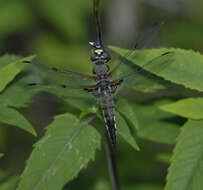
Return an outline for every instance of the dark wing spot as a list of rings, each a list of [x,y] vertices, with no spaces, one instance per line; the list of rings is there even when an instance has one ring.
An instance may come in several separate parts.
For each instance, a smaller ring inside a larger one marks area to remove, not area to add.
[[[57,72],[58,70],[58,69],[54,67],[50,69],[52,69],[52,70]]]
[[[63,88],[66,88],[67,86],[63,84],[59,85]]]
[[[31,61],[25,60],[21,62],[25,63],[33,63]]]
[[[35,86],[39,84],[36,83],[29,83],[28,86]]]

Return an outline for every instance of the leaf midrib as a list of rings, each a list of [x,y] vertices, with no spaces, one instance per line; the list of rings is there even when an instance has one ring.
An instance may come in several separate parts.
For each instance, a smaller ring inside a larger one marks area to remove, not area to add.
[[[65,144],[61,150],[62,151],[59,151],[55,159],[50,166],[45,172],[43,176],[42,175],[41,179],[36,185],[33,190],[37,190],[38,187],[44,182],[48,175],[50,170],[52,169],[55,164],[61,156],[65,151],[65,150],[67,147],[69,145],[74,141],[77,136],[81,131],[81,129],[85,126],[81,125],[75,132],[70,140],[66,143]],[[67,139],[69,135],[67,135],[66,137]],[[76,124],[75,124],[76,126],[78,125]]]

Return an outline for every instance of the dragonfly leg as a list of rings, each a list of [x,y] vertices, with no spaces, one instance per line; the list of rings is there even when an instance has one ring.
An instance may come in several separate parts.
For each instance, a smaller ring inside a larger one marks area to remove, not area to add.
[[[122,80],[113,81],[111,85],[111,91],[113,94],[117,91],[118,87],[122,84],[123,80],[121,79]]]
[[[96,97],[97,98],[98,98],[100,94],[98,90],[98,88],[84,88],[85,91],[91,93],[92,93],[92,95]]]

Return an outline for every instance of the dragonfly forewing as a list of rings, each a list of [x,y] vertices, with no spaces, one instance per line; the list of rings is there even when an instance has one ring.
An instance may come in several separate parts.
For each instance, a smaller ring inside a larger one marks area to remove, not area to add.
[[[117,69],[124,61],[134,54],[135,54],[136,50],[143,49],[145,49],[149,47],[157,36],[161,28],[164,23],[165,22],[159,22],[161,23],[156,22],[158,23],[155,23],[149,28],[145,30],[141,34],[137,39],[136,42],[131,49],[128,50],[124,55],[119,57],[113,67],[111,71],[111,77]]]
[[[132,54],[133,55],[129,57],[129,60],[123,60],[123,63],[119,66],[118,70],[112,78],[114,80],[119,80],[117,79],[123,80],[123,85],[121,86],[126,86],[131,88],[136,89],[137,86],[139,90],[139,85],[148,82],[157,77],[154,75],[158,74],[166,69],[173,60],[174,53],[172,52],[165,52],[158,56],[157,56],[146,62],[143,62],[143,60],[139,59],[139,55],[138,53]]]
[[[44,81],[39,85],[51,85],[64,87],[75,88],[84,88],[88,87],[93,86],[96,84],[94,80],[94,76],[89,74],[72,71],[68,70],[64,70],[38,63],[39,62],[31,62],[28,69],[31,70],[36,73],[36,76],[42,80],[40,81]],[[35,80],[32,80],[34,81],[29,84],[35,84]],[[39,84],[37,83],[36,83],[37,85]]]

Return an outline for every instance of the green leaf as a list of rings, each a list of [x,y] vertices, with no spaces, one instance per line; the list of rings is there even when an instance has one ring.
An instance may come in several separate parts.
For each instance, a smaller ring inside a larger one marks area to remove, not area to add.
[[[176,139],[179,133],[179,130],[178,125],[163,120],[168,119],[172,117],[174,115],[171,115],[165,112],[160,111],[157,107],[156,103],[155,103],[151,105],[141,105],[133,103],[131,103],[134,109],[135,114],[137,119],[138,125],[137,135],[142,138],[153,141],[159,143],[172,144],[176,142]]]
[[[85,111],[93,109],[93,110],[98,109],[94,106],[97,106],[98,102],[96,98],[91,94],[86,92],[82,89],[81,89],[63,88],[54,86],[46,86],[38,88],[39,90],[49,92],[54,94],[58,97],[63,99],[66,102],[76,108],[82,111]]]
[[[166,87],[161,83],[162,81],[158,79],[154,76],[152,74],[140,72],[140,73],[135,71],[138,69],[136,65],[127,60],[123,60],[122,58],[117,60],[120,62],[116,62],[115,61],[116,65],[110,66],[113,68],[118,67],[113,74],[112,80],[117,80],[124,79],[122,83],[122,88],[130,88],[139,91],[147,93],[148,92],[155,92],[158,90],[163,89]]]
[[[171,162],[171,160],[172,154],[168,152],[169,153],[160,153],[156,155],[156,158],[157,160],[167,164],[170,164]]]
[[[180,136],[178,138],[178,142],[174,150],[174,153],[172,159],[172,163],[169,169],[167,178],[167,182],[165,190],[202,190],[203,184],[202,178],[203,174],[203,120],[198,121],[190,120],[184,125],[184,126],[181,130]]]
[[[5,155],[3,153],[0,153],[0,158],[1,158]]]
[[[159,107],[161,110],[176,114],[180,116],[192,119],[203,119],[203,98],[188,98],[186,99],[180,100],[174,103],[163,105]]]
[[[138,129],[138,125],[136,115],[133,108],[128,101],[127,101],[123,99],[118,99],[120,100],[116,101],[116,108],[119,112],[120,113],[126,118],[128,122],[132,124],[132,126],[136,129]]]
[[[29,67],[26,67],[20,80],[19,80],[13,84],[17,86],[12,88],[8,90],[10,90],[17,94],[17,98],[22,94],[22,103],[18,101],[14,101],[15,98],[10,98],[8,102],[5,94],[4,99],[5,99],[2,103],[4,102],[15,104],[15,106],[24,106],[25,103],[30,101],[31,97],[40,91],[47,92],[51,93],[62,99],[67,103],[72,106],[82,111],[95,110],[98,103],[97,99],[89,93],[84,91],[82,88],[69,88],[68,85],[66,89],[61,87],[62,84],[69,85],[70,81],[76,78],[78,74],[72,74],[68,75],[63,73],[55,72],[48,67],[44,65],[35,63],[37,64],[30,64]],[[81,85],[82,76],[77,82]],[[33,83],[40,84],[33,86],[27,86]],[[83,84],[89,85],[89,83],[83,81]],[[11,94],[11,92],[8,92],[7,95]],[[75,78],[71,78],[72,75]],[[23,93],[24,90],[27,93]],[[1,97],[0,102],[1,103]]]
[[[11,63],[13,63],[23,58],[20,56],[15,55],[11,54],[5,54],[1,56],[0,57],[0,69],[6,66]]]
[[[195,89],[196,90],[203,91],[203,85],[202,81],[203,71],[203,56],[199,53],[192,50],[187,50],[171,48],[169,49],[163,48],[159,48],[161,49],[142,50],[138,50],[131,56],[127,57],[127,59],[131,61],[131,62],[140,66],[144,66],[143,65],[166,52],[173,52],[173,56],[172,56],[167,60],[163,61],[161,66],[159,60],[153,62],[155,63],[145,65],[145,70],[152,72],[152,73],[164,78],[165,79],[175,83],[183,85],[187,88]],[[110,46],[110,48],[117,53],[122,56],[124,56],[129,50],[119,48]]]
[[[100,148],[100,136],[98,132],[92,127],[87,125],[88,121],[82,123],[74,116],[70,114],[64,114],[62,115],[56,116],[54,122],[49,125],[46,132],[45,136],[36,144],[34,149],[30,157],[27,162],[27,165],[21,177],[21,181],[19,185],[18,190],[26,190],[30,189],[35,190],[42,190],[46,189],[53,190],[61,190],[64,185],[69,181],[76,177],[79,171],[87,166],[88,162],[94,159],[96,149]]]
[[[136,82],[134,82],[130,80],[131,78],[127,79],[129,80],[124,80],[124,85],[126,82],[126,85],[135,90],[146,93],[153,93],[157,91],[157,90],[161,90],[165,89],[165,86],[158,81],[154,79],[145,77],[140,75],[139,75],[139,79],[138,81],[138,77],[136,78]],[[136,77],[137,76],[138,76],[137,74]],[[130,81],[132,82],[129,82]]]
[[[19,180],[19,176],[16,176],[9,178],[7,181],[1,184],[0,185],[0,190],[15,190],[18,182]]]
[[[39,88],[35,88],[27,85],[28,84],[22,84],[24,83],[18,81],[14,83],[13,84],[8,86],[0,95],[0,105],[10,106],[18,108],[22,107],[26,107],[32,100],[33,96],[35,96],[40,90]],[[15,97],[14,95],[15,93]]]
[[[36,56],[30,56],[32,57],[27,57],[14,62],[9,64],[4,67],[0,69],[0,92],[5,88],[8,83],[12,81],[15,77],[17,75],[21,72],[24,67],[25,69],[26,64],[22,64],[23,59],[24,60],[28,60],[28,61],[33,59]],[[0,61],[1,63],[1,59]]]
[[[30,123],[26,120],[22,114],[21,114],[16,110],[12,108],[10,108],[6,106],[0,105],[0,122],[7,124],[16,126],[30,133],[35,136],[37,135],[35,131],[32,127]]]
[[[115,118],[116,116],[116,120],[117,130],[120,136],[134,148],[137,150],[139,150],[139,148],[135,140],[135,139],[131,133],[131,132],[128,125],[125,120],[120,114],[120,113],[116,111]]]
[[[5,105],[18,108],[28,106],[26,105],[32,101],[32,97],[38,93],[39,92],[39,88],[35,88],[27,84],[34,82],[33,81],[40,83],[41,81],[38,75],[35,73],[33,68],[28,68],[26,63],[22,63],[23,60],[30,60],[34,58],[34,56],[32,57],[27,57],[23,58],[23,59],[17,56],[9,55],[5,55],[0,58],[0,65],[4,64],[4,66],[9,64],[10,62],[17,63],[19,62],[19,65],[16,67],[20,67],[24,68],[25,67],[18,77],[16,77],[14,83],[13,81],[11,85],[8,85],[0,95],[0,105]]]

